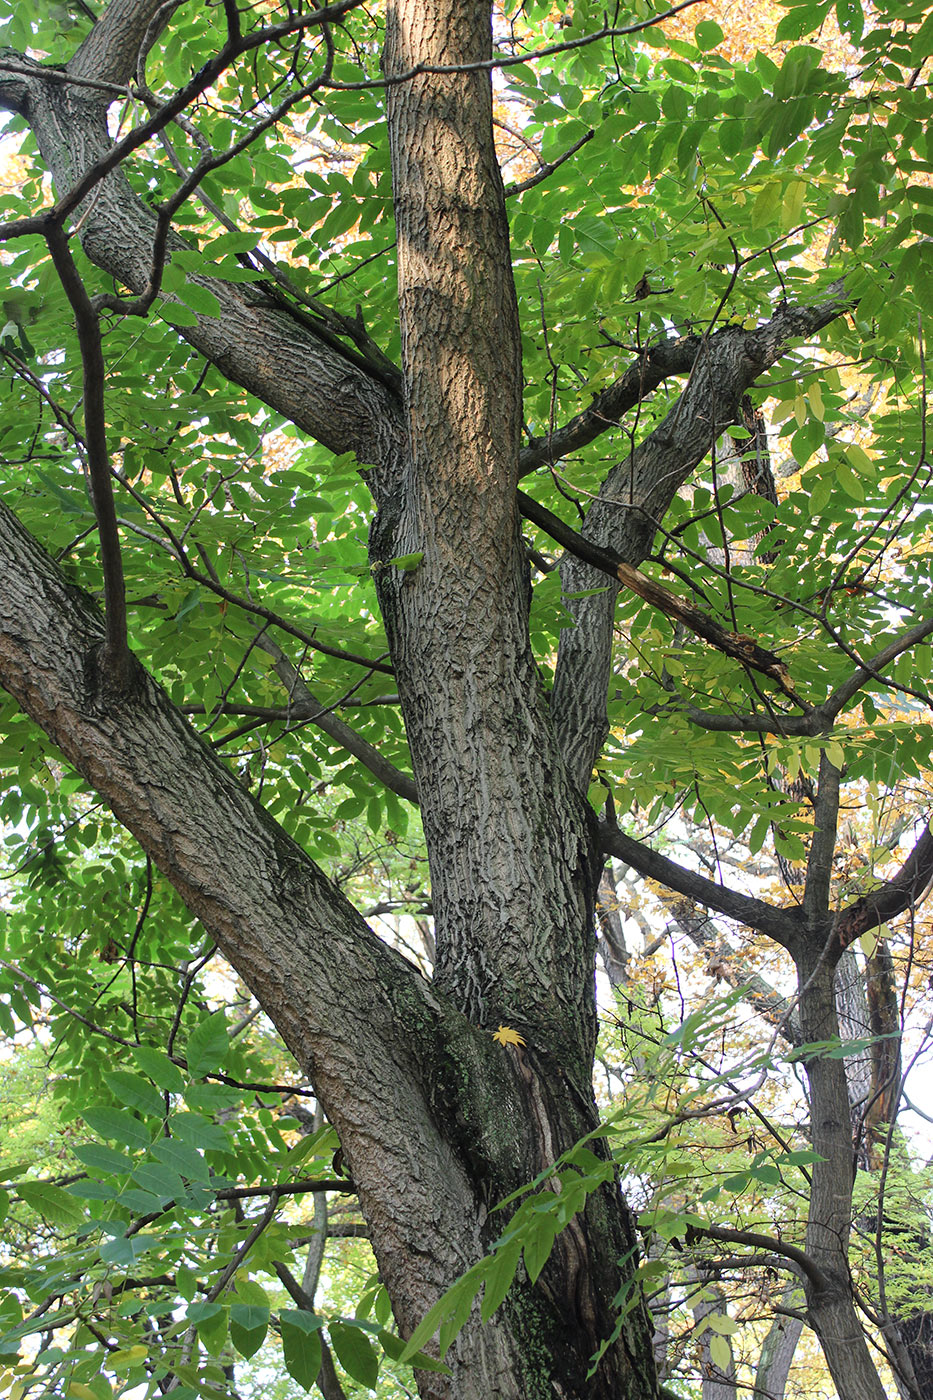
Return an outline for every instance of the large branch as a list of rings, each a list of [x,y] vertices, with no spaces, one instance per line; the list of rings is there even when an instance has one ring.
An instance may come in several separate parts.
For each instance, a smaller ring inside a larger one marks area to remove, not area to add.
[[[785,948],[793,941],[800,926],[800,914],[796,908],[778,908],[754,897],[732,890],[682,866],[621,831],[616,825],[600,823],[600,836],[603,851],[626,862],[641,874],[697,903],[738,921],[768,936]]]
[[[399,796],[416,805],[418,801],[417,785],[412,777],[396,767],[373,746],[322,703],[310,690],[299,673],[276,643],[263,632],[256,637],[256,645],[273,657],[275,672],[287,687],[290,699],[294,702],[287,713],[288,720],[309,720],[363,764],[384,785]]]
[[[374,372],[368,371],[350,345],[341,349],[323,323],[318,334],[310,317],[299,318],[271,301],[262,288],[199,275],[194,281],[213,292],[220,304],[219,316],[199,315],[197,323],[178,332],[230,379],[251,392],[335,452],[354,451],[362,462],[394,467],[404,454],[404,434],[398,395]],[[113,94],[62,81],[62,74],[20,56],[17,73],[0,74],[0,108],[19,113],[28,121],[60,196],[77,187],[88,171],[110,157],[114,144],[107,128],[107,108]],[[80,236],[86,256],[120,284],[142,295],[151,284],[157,217],[131,189],[120,166],[98,181],[80,209]],[[105,53],[119,57],[105,68],[110,79],[126,78],[155,7],[152,0],[115,0],[65,71],[67,76],[86,80],[88,66]],[[168,239],[168,254],[188,246],[174,234]]]
[[[896,875],[877,890],[862,897],[841,911],[836,918],[834,929],[836,940],[834,957],[837,961],[843,950],[862,934],[920,904],[927,896],[933,883],[933,831],[928,824],[910,854]]]
[[[403,1191],[415,1149],[426,1180],[435,1172],[454,1185],[450,1211],[465,1209],[466,1187],[456,1204],[458,1169],[437,1134],[422,1088],[428,1074],[416,1055],[431,1054],[432,1034],[449,1014],[419,973],[380,941],[338,889],[235,779],[140,666],[133,685],[118,696],[101,688],[107,682],[98,665],[105,634],[101,615],[85,594],[74,588],[4,505],[0,507],[0,683],[39,725],[139,841],[262,1004],[303,1069],[311,1071],[317,1093],[341,1137],[369,1216],[399,1221],[395,1242],[403,1253],[412,1246],[406,1223],[417,1213]],[[424,1282],[426,1293],[411,1307],[425,1309],[450,1278]],[[447,1221],[455,1237],[462,1221]]]
[[[786,306],[755,331],[729,325],[709,336],[697,353],[687,385],[665,419],[608,476],[587,515],[582,532],[589,541],[610,549],[636,569],[648,554],[657,529],[674,496],[737,415],[744,392],[784,354],[792,339],[811,335],[844,312],[848,304],[839,287],[825,300],[813,306]],[[575,625],[562,631],[552,706],[564,753],[579,787],[587,786],[594,761],[608,731],[606,700],[610,675],[612,630],[617,587],[603,587],[604,579],[591,566],[569,558],[562,566],[562,585],[566,595],[601,589],[599,594],[568,600]]]
[[[703,340],[698,334],[669,340],[648,349],[615,381],[595,397],[589,407],[546,436],[533,439],[520,453],[520,475],[527,475],[543,465],[555,465],[564,457],[581,449],[607,431],[618,427],[626,414],[671,376],[690,373]]]

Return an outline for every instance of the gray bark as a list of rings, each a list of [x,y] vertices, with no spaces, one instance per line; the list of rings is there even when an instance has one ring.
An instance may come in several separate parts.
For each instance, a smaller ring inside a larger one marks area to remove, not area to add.
[[[355,450],[383,507],[374,532],[374,559],[422,551],[424,562],[413,575],[381,568],[380,590],[419,788],[432,872],[438,958],[432,985],[382,946],[355,911],[196,738],[149,677],[115,692],[100,667],[100,619],[6,512],[0,518],[0,569],[12,582],[0,600],[0,680],[103,796],[170,879],[253,991],[308,1074],[341,1141],[401,1329],[409,1333],[440,1294],[482,1254],[501,1227],[487,1210],[597,1124],[592,1092],[595,849],[583,802],[564,772],[527,640],[528,589],[517,511],[521,374],[503,195],[492,143],[490,77],[477,73],[397,85],[389,110],[397,213],[406,399],[404,406],[376,373],[266,302],[261,291],[205,280],[222,304],[220,317],[203,317],[186,337],[221,368],[336,451]],[[655,1382],[646,1317],[637,1307],[589,1381],[590,1358],[615,1325],[611,1302],[633,1266],[635,1236],[621,1195],[607,1187],[564,1234],[535,1289],[520,1281],[490,1326],[471,1319],[449,1354],[454,1379],[418,1372],[423,1397],[654,1396]],[[0,84],[0,101],[28,117],[61,195],[110,151],[105,100],[89,89],[64,86],[26,62],[21,77]],[[154,220],[116,167],[81,210],[84,251],[120,282],[138,292],[149,280]],[[390,6],[386,69],[482,58],[491,48],[488,5]],[[155,4],[116,0],[69,70],[127,80]],[[488,1034],[501,1018],[526,1032],[528,1051],[505,1051]]]
[[[760,1400],[784,1400],[789,1375],[794,1356],[803,1328],[803,1322],[798,1318],[780,1315],[775,1319],[763,1343],[755,1378],[755,1392]],[[803,1301],[802,1293],[798,1286],[792,1283],[786,1287],[782,1300],[783,1305],[788,1308],[799,1308]]]
[[[397,228],[404,387],[325,310],[299,321],[259,288],[198,276],[220,301],[220,315],[203,317],[183,336],[223,372],[336,452],[355,451],[379,506],[371,547],[420,799],[431,868],[438,959],[432,983],[384,946],[326,877],[246,793],[141,668],[118,689],[101,666],[102,620],[5,509],[0,512],[0,681],[101,795],[174,885],[279,1028],[338,1132],[401,1329],[410,1332],[442,1291],[480,1257],[499,1228],[488,1209],[597,1124],[590,1077],[595,1040],[594,913],[600,854],[584,791],[604,729],[614,591],[574,606],[577,626],[565,633],[551,705],[538,682],[528,637],[528,584],[515,491],[521,471],[543,460],[540,443],[520,451],[521,364],[503,192],[492,140],[488,73],[418,76],[389,87],[389,122]],[[636,1306],[590,1379],[589,1359],[614,1326],[612,1300],[632,1271],[636,1236],[620,1193],[607,1187],[562,1235],[537,1287],[520,1280],[490,1326],[469,1321],[449,1356],[454,1378],[418,1372],[423,1400],[654,1400],[657,1390],[647,1316]],[[790,336],[810,333],[844,309],[835,299],[816,309],[787,307],[754,334],[732,326],[699,343],[648,355],[648,378],[693,368],[684,396],[658,429],[608,479],[586,522],[589,537],[640,563],[672,495],[734,413],[741,394],[782,352]],[[113,152],[105,96],[22,58],[18,74],[0,76],[0,106],[27,119],[62,199]],[[490,55],[490,7],[486,0],[396,0],[388,6],[385,69],[390,78],[421,64],[473,63]],[[118,160],[76,206],[84,252],[122,286],[141,293],[150,281],[155,214],[134,194]],[[125,86],[134,70],[158,0],[113,0],[64,75]],[[580,445],[607,424],[585,414],[554,440]],[[524,1031],[526,1050],[496,1047],[489,1033],[500,1019]],[[591,587],[591,572],[567,564],[565,588]],[[386,561],[409,552],[424,555],[418,570],[401,572]],[[601,398],[622,411],[631,375]]]
[[[811,1194],[806,1239],[807,1252],[824,1276],[822,1285],[806,1279],[807,1317],[817,1334],[841,1400],[884,1400],[885,1391],[869,1352],[860,1321],[855,1311],[847,1254],[852,1218],[852,1187],[855,1169],[844,1061],[817,1052],[807,1057],[812,1145],[819,1158],[811,1165]],[[804,1043],[823,1042],[838,1037],[832,961],[824,955],[829,928],[815,929],[796,951],[799,982],[801,1025]]]
[[[710,1352],[711,1332],[707,1327],[700,1338],[701,1354],[702,1400],[736,1400],[736,1369],[731,1339],[724,1338],[729,1350],[729,1364],[724,1368],[713,1360]],[[704,1322],[711,1314],[728,1314],[728,1308],[725,1296],[719,1287],[704,1277],[701,1272],[691,1269],[690,1276],[693,1283],[703,1285],[692,1303],[692,1310],[696,1324]]]

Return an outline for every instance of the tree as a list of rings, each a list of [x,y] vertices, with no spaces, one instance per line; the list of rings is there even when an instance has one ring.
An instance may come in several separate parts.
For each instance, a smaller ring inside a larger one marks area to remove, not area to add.
[[[720,27],[702,20],[691,39],[659,36],[656,13],[605,22],[582,3],[556,25],[541,4],[495,18],[480,0],[391,0],[383,17],[350,0],[313,10],[112,1],[102,12],[10,18],[0,103],[31,134],[22,151],[54,180],[54,203],[33,175],[36,212],[4,226],[11,291],[3,340],[16,410],[40,400],[46,417],[6,428],[7,461],[28,463],[0,517],[0,682],[137,841],[275,1023],[338,1135],[403,1337],[502,1232],[494,1207],[599,1126],[593,1094],[595,905],[605,853],[774,940],[795,959],[817,1156],[803,1272],[809,1313],[841,1396],[883,1396],[855,1310],[847,1267],[852,1141],[833,994],[834,967],[847,945],[917,903],[933,872],[933,837],[924,830],[897,872],[838,897],[832,883],[842,783],[869,785],[887,755],[920,780],[928,727],[905,731],[901,706],[928,702],[908,667],[929,656],[924,590],[902,565],[876,580],[883,550],[925,555],[925,370],[915,299],[928,285],[926,152],[920,152],[931,26],[893,6],[865,34],[860,6],[839,7],[839,21],[865,67],[860,86],[806,43],[747,65],[719,56]],[[490,1320],[463,1318],[443,1371],[418,1372],[422,1396],[656,1396],[650,1327],[638,1301],[617,1318],[638,1260],[633,1222],[610,1171],[533,1267],[512,1265],[507,1296]],[[184,714],[311,723],[422,816],[437,955],[430,980],[378,936],[310,854],[300,758],[226,764]],[[612,815],[634,802],[645,764],[689,781],[715,817],[807,864],[801,899],[774,905],[686,869],[621,830]],[[766,492],[723,486],[715,454],[724,433],[750,442],[748,393],[777,392],[790,373],[796,464],[817,460],[778,507]],[[237,441],[249,456],[283,420],[317,443],[285,480],[227,478],[196,458]],[[890,368],[869,454],[859,441],[836,361]],[[333,711],[390,674],[403,724],[372,742]],[[302,576],[326,583],[329,568],[359,580],[358,619],[325,608],[329,629],[303,621]],[[296,168],[334,135],[363,145],[353,171],[296,183]],[[533,173],[505,191],[493,139],[497,120],[536,152]],[[183,621],[211,594],[214,656],[185,654]],[[826,20],[826,4],[790,8],[777,39],[801,39]],[[617,614],[648,649],[643,672],[613,649]],[[559,465],[575,454],[581,518],[568,526]],[[238,225],[243,216],[296,254],[288,271]],[[322,704],[302,676],[308,653],[320,658],[329,698]],[[387,291],[389,172],[399,295]],[[800,236],[833,223],[824,269]],[[81,521],[76,463],[88,486],[98,547]],[[368,521],[372,599],[352,537]],[[674,757],[637,731],[662,716]],[[81,372],[83,424],[72,416],[67,375]],[[360,467],[373,508],[346,482],[348,453]],[[336,292],[317,263],[325,239],[334,243]],[[587,381],[567,413],[562,366]],[[496,72],[520,118],[496,117]],[[603,749],[612,725],[633,738],[627,753]],[[53,501],[79,525],[39,523]],[[637,213],[653,177],[657,220]],[[339,241],[359,225],[368,256]],[[69,561],[70,579],[26,527]],[[730,556],[733,541],[752,541],[750,561]],[[320,522],[343,490],[334,530]],[[294,810],[282,798],[290,762]],[[271,674],[288,694],[271,704]]]

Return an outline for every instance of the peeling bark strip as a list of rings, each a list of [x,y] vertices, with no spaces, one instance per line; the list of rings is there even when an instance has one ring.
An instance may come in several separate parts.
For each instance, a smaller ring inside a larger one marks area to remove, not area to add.
[[[786,694],[801,703],[794,692],[787,667],[776,654],[758,645],[752,637],[728,631],[707,614],[673,594],[607,549],[594,545],[582,535],[568,527],[555,515],[520,491],[519,502],[523,515],[564,546],[571,554],[611,577],[671,619],[710,643],[717,649],[775,681]]]

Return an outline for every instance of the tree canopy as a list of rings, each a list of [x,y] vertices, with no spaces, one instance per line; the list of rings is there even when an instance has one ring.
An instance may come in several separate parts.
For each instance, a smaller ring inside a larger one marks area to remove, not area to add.
[[[2,1381],[9,1394],[238,1396],[281,1354],[289,1378],[327,1397],[416,1385],[424,1399],[659,1396],[736,1394],[738,1364],[775,1388],[776,1318],[810,1329],[841,1400],[921,1395],[933,1380],[933,1327],[921,1293],[930,1277],[929,1190],[897,1125],[909,1068],[925,1053],[929,971],[921,904],[932,878],[930,516],[925,310],[933,290],[932,20],[921,3],[787,3],[762,9],[752,30],[711,2],[492,6],[476,0],[197,3],[187,0],[1,2],[0,661],[5,874],[0,921],[3,1054],[42,1122],[5,1150]],[[774,1281],[747,1315],[752,1361],[733,1351],[735,1288],[758,1270]],[[360,1269],[366,1236],[376,1261],[358,1289],[321,1261],[327,1237]],[[704,957],[675,984],[659,938],[672,928]],[[804,1068],[806,1098],[768,1088],[782,1059]],[[746,1112],[765,1118],[761,1139],[734,1126]]]

